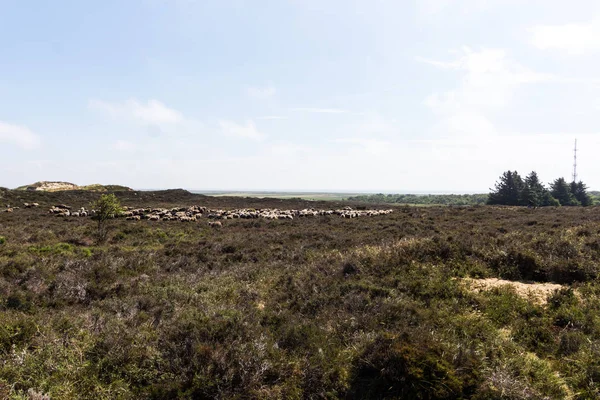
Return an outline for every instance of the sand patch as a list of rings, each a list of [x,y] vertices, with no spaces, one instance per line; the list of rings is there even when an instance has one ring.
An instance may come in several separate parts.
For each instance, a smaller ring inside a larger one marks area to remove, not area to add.
[[[545,304],[548,298],[554,291],[567,288],[567,286],[558,284],[548,283],[526,283],[522,282],[505,280],[496,278],[476,279],[466,278],[462,280],[464,281],[469,289],[476,292],[486,291],[495,288],[508,286],[512,287],[520,297],[531,299],[539,304]]]

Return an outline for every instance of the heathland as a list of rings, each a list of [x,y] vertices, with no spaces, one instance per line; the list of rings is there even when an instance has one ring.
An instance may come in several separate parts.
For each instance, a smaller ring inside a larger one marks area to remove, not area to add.
[[[101,194],[88,191],[41,192],[0,190],[0,204],[13,212],[0,212],[0,398],[107,399],[192,399],[213,398],[300,399],[304,398],[489,399],[592,399],[600,397],[600,208],[568,207],[435,206],[427,207],[393,206],[393,213],[344,219],[335,214],[287,219],[223,219],[220,227],[209,226],[206,215],[189,222],[112,219],[104,242],[97,239],[97,223],[88,217],[56,216],[47,211],[56,204],[87,208]],[[203,196],[175,190],[156,192],[121,191],[115,194],[123,206],[148,208],[265,209],[386,209],[391,206],[344,201],[331,202]]]

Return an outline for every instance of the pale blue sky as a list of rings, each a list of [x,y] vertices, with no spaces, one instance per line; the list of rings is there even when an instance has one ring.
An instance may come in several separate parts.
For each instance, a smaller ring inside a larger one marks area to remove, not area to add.
[[[64,180],[80,184],[112,183],[141,188],[361,191],[486,191],[504,170],[517,169],[523,174],[536,169],[544,181],[571,174],[573,139],[580,142],[580,176],[592,189],[600,189],[600,165],[594,157],[600,153],[600,5],[597,1],[529,0],[379,0],[252,0],[127,0],[84,1],[0,0],[0,186],[14,187],[40,180]]]

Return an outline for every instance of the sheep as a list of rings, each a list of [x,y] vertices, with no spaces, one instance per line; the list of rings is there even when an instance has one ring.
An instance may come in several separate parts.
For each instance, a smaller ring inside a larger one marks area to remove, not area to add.
[[[197,206],[177,207],[169,209],[158,208],[136,209],[130,208],[122,214],[129,220],[139,220],[136,218],[130,218],[135,216],[153,221],[170,221],[175,220],[185,222],[196,221],[205,216],[213,222],[219,222],[215,220],[244,219],[253,219],[260,218],[274,220],[293,220],[297,217],[308,218],[306,217],[328,216],[337,215],[345,219],[350,219],[369,216],[369,217],[390,214],[394,210],[370,210],[362,209],[358,210],[348,206],[338,209],[332,209],[328,210],[308,208],[298,210],[294,209],[290,210],[284,210],[276,208],[270,209],[234,209],[230,210],[212,209]],[[50,209],[50,213],[62,215],[68,215],[68,209],[62,208],[69,206],[59,205]],[[75,216],[82,216],[93,215],[93,210],[88,213],[83,207],[76,213],[71,214]]]
[[[209,221],[208,223],[210,227],[217,228],[222,228],[223,225],[222,224],[220,221]]]

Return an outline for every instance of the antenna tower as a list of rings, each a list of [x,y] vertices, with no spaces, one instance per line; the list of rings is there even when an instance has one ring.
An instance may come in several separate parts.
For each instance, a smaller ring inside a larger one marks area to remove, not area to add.
[[[577,180],[577,139],[575,139],[574,151],[574,155],[573,174],[573,182],[576,182]]]

